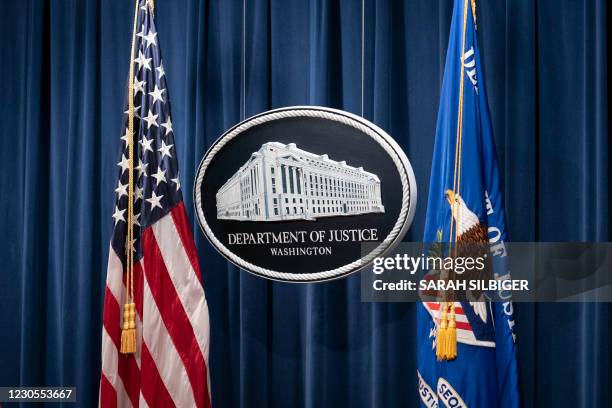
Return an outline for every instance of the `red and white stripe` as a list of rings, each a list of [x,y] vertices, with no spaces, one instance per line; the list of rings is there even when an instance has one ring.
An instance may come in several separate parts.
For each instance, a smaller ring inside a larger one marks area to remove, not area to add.
[[[125,290],[123,267],[120,260],[111,246],[109,253],[102,339],[102,372],[100,386],[100,407],[189,407],[206,408],[211,406],[208,367],[209,339],[209,316],[195,247],[188,223],[184,206],[182,201],[165,216],[143,231],[141,238],[143,258],[134,267],[134,285],[139,345],[134,355],[119,354],[122,317],[121,306],[124,302]]]

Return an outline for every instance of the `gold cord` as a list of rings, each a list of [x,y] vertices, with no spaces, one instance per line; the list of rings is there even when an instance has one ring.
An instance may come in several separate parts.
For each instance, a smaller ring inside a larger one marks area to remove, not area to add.
[[[138,9],[139,0],[136,0],[135,5],[131,50],[128,85],[128,160],[129,164],[128,175],[128,212],[126,246],[126,262],[127,270],[125,300],[123,314],[123,321],[121,343],[121,353],[125,354],[136,353],[136,339],[134,289],[133,279],[134,253],[132,246],[134,242],[134,210],[133,206],[134,202],[134,67],[136,36]]]
[[[476,13],[476,0],[471,0],[471,6],[474,23],[475,30],[476,28],[477,30]]]
[[[460,215],[456,208],[455,197],[460,195],[461,178],[463,110],[464,92],[464,74],[465,66],[464,55],[466,35],[468,4],[468,0],[464,0],[463,26],[461,56],[460,79],[460,84],[458,105],[456,135],[455,156],[453,176],[453,196],[451,202],[451,211],[449,245],[450,254],[456,256],[456,241],[458,236]],[[449,299],[445,292],[444,300],[440,304],[440,322],[439,324],[436,345],[436,356],[438,360],[451,360],[457,357],[456,324],[454,299]],[[472,0],[472,7],[475,7],[475,0]],[[453,220],[455,215],[458,221]]]
[[[453,192],[453,197],[454,197],[460,194],[461,177],[462,145],[463,104],[464,96],[464,76],[465,64],[464,57],[466,30],[467,22],[468,0],[464,0],[463,28],[461,53],[460,78],[460,83],[456,132],[456,143],[454,167]],[[456,207],[454,199],[451,204],[451,224],[449,241],[450,247],[455,242],[458,235],[459,223],[459,219],[455,224],[455,229],[453,230],[454,217],[453,217]],[[457,218],[461,215],[457,212],[456,214]]]

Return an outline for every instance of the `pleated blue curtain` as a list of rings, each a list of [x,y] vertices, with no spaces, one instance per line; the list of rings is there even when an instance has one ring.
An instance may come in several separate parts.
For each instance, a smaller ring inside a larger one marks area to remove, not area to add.
[[[4,1],[0,10],[0,84],[2,107],[0,122],[0,232],[0,301],[0,385],[77,385],[80,406],[93,406],[97,402],[102,304],[122,110],[127,71],[132,10],[131,1]],[[226,129],[245,116],[281,106],[310,104],[330,106],[361,114],[390,133],[406,151],[415,170],[420,197],[427,196],[436,117],[452,7],[452,0],[363,1],[231,0],[224,1],[156,0],[156,18],[167,76],[183,186],[192,185],[195,170],[207,147]],[[510,238],[516,241],[610,241],[608,104],[608,13],[606,1],[507,0],[478,2],[478,25],[490,104],[504,184]],[[414,407],[417,403],[413,304],[361,304],[358,276],[321,284],[296,285],[272,283],[237,270],[212,250],[195,226],[190,195],[186,195],[202,265],[211,318],[211,368],[213,401],[216,407],[336,407]],[[522,397],[525,407],[602,407],[611,405],[610,305],[606,304],[517,304],[516,308]],[[425,206],[420,204],[408,240],[419,240],[423,230]],[[365,20],[362,68],[362,6]]]

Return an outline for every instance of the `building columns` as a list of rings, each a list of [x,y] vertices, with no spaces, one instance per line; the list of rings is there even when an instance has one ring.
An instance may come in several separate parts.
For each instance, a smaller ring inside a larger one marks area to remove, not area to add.
[[[294,166],[292,166],[290,167],[291,171],[291,175],[293,183],[292,183],[294,188],[293,189],[292,194],[298,194],[298,189],[296,171],[296,167]]]
[[[285,177],[286,184],[285,182],[285,188],[284,193],[290,193],[290,175],[289,166],[285,165],[283,165],[284,169]]]

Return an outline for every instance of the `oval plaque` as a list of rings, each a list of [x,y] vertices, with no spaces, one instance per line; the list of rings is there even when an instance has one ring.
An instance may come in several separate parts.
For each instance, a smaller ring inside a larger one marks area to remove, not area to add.
[[[365,119],[346,112],[322,107],[305,106],[284,108],[262,113],[243,121],[227,131],[209,149],[198,168],[194,190],[194,201],[198,220],[205,235],[215,248],[231,262],[243,269],[269,279],[296,282],[322,281],[343,277],[369,265],[375,257],[382,256],[401,240],[411,224],[415,211],[417,194],[414,174],[408,159],[394,140],[382,130]]]

